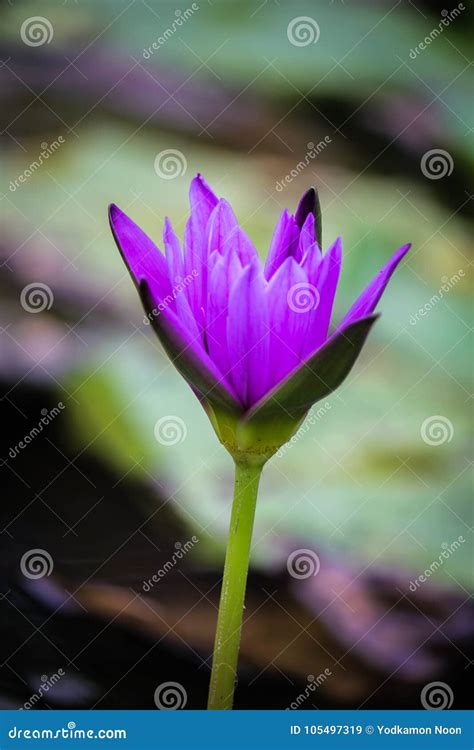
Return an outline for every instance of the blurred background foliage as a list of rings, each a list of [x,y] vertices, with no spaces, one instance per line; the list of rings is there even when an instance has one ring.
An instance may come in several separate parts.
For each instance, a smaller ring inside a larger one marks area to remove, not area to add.
[[[232,466],[192,393],[166,359],[144,321],[137,297],[107,228],[107,203],[116,202],[159,243],[164,218],[169,215],[181,235],[187,216],[187,189],[190,178],[200,170],[218,193],[230,199],[240,221],[264,256],[280,209],[294,206],[310,183],[319,187],[323,209],[325,246],[342,234],[345,250],[343,277],[336,304],[336,319],[397,246],[411,240],[414,249],[396,275],[380,307],[383,314],[355,370],[300,439],[268,464],[256,519],[254,567],[285,565],[289,539],[333,555],[407,569],[407,581],[437,559],[443,544],[469,534],[471,514],[469,393],[473,370],[468,327],[472,309],[469,277],[472,237],[467,179],[472,166],[472,85],[468,57],[471,22],[467,12],[413,60],[410,53],[439,21],[442,7],[425,3],[303,2],[198,2],[199,8],[148,60],[142,54],[177,18],[174,2],[58,2],[4,4],[0,34],[8,56],[0,77],[5,86],[4,198],[2,205],[7,283],[46,282],[54,292],[54,307],[37,317],[21,311],[16,291],[6,301],[12,338],[5,355],[19,379],[46,381],[68,407],[63,416],[66,441],[78,451],[96,452],[120,477],[137,475],[168,500],[193,535],[198,528],[202,542],[195,551],[202,561],[220,563],[228,525]],[[18,30],[25,18],[40,14],[53,23],[52,43],[34,49],[21,44]],[[469,585],[470,552],[468,543],[451,556],[436,576],[450,586]],[[299,48],[288,43],[287,24],[297,15],[316,17],[321,32],[317,44]],[[453,173],[440,180],[426,179],[419,160],[432,147],[447,150],[455,163]],[[154,424],[164,415],[178,415],[188,428],[185,441],[173,446],[161,446],[154,437]],[[427,445],[419,434],[425,418],[441,414],[453,424],[453,439],[438,446]],[[183,152],[187,171],[173,180],[162,180],[154,170],[155,155],[168,148]],[[47,144],[61,135],[66,141],[34,175],[13,191],[8,188]],[[331,143],[281,192],[275,188],[316,143],[328,136]],[[409,322],[448,278],[462,269],[465,275],[425,316]],[[72,65],[61,74],[65,54]]]

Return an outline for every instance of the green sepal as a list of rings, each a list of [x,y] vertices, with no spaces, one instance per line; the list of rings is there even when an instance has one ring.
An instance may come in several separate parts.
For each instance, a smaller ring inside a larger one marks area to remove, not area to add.
[[[182,338],[164,314],[155,314],[154,309],[155,304],[146,281],[142,280],[139,287],[140,296],[148,319],[171,361],[192,388],[201,401],[205,400],[220,410],[228,411],[232,414],[242,414],[242,407],[224,387],[223,388],[202,361]]]
[[[269,419],[280,418],[284,415],[290,419],[299,419],[312,405],[332,392],[340,385],[352,368],[378,315],[373,315],[358,320],[332,335],[318,351],[304,362],[291,374],[264,397],[246,414],[246,421],[251,424]]]
[[[220,440],[235,459],[264,463],[296,433],[312,405],[327,396],[339,386],[351,370],[361,350],[372,325],[378,316],[374,315],[356,321],[335,334],[319,350],[250,410],[242,415],[229,412],[209,403],[203,405]]]

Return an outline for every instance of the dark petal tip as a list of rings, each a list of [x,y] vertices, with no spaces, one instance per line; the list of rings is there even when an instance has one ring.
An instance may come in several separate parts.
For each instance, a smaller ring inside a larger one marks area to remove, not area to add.
[[[300,200],[295,215],[295,219],[300,231],[308,214],[315,213],[317,198],[317,194],[315,188],[311,186],[304,194]]]

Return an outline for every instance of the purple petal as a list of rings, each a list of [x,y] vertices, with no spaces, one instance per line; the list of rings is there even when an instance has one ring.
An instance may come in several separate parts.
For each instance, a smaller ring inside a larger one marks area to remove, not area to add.
[[[190,291],[189,296],[190,304],[197,321],[202,324],[203,313],[202,309],[204,300],[206,296],[205,292],[207,280],[207,274],[206,270],[208,258],[207,227],[211,214],[219,200],[199,173],[191,182],[189,194],[190,200],[191,213],[185,229],[185,240],[184,267],[186,275],[193,273],[197,275],[197,282]]]
[[[309,299],[305,296],[308,290],[308,278],[305,272],[294,258],[287,258],[273,276],[268,285],[266,292],[270,318],[271,333],[270,356],[270,374],[269,387],[273,386],[288,374],[300,361],[300,354],[303,342],[307,334],[310,317],[311,301],[309,307],[304,305]]]
[[[222,198],[211,213],[207,230],[208,234],[208,252],[210,253],[217,249],[220,253],[224,253],[226,250],[230,250],[231,235],[233,230],[239,225],[230,204]]]
[[[232,232],[232,243],[243,267],[247,265],[258,261],[258,254],[252,242],[243,230],[239,226]]]
[[[206,338],[207,346],[210,356],[216,363],[223,374],[227,375],[230,369],[227,341],[227,323],[229,294],[234,282],[243,271],[235,250],[222,256],[217,251],[217,258],[209,278],[209,297],[207,309],[206,330]]]
[[[289,219],[289,214],[286,208],[284,209],[279,218],[274,231],[270,245],[265,265],[265,278],[269,279],[280,264],[281,260],[278,259],[278,255]]]
[[[190,186],[189,195],[190,200],[191,214],[195,219],[200,231],[204,235],[207,223],[212,212],[219,200],[200,173],[192,181]]]
[[[269,347],[270,341],[269,320],[264,278],[259,264],[255,263],[248,266],[235,283],[230,293],[227,332],[229,359],[232,367],[230,376],[235,389],[244,405],[248,406],[257,400],[266,392],[269,374]]]
[[[391,277],[400,262],[409,250],[412,244],[406,244],[399,249],[379,272],[357,299],[348,312],[339,327],[340,328],[360,318],[368,315],[373,312]]]
[[[317,266],[315,277],[310,276],[310,284],[317,289],[318,303],[309,314],[311,318],[310,329],[302,350],[303,358],[323,344],[327,337],[331,315],[339,277],[342,257],[342,242],[339,237],[331,248],[327,251]]]
[[[317,242],[313,242],[313,244],[308,247],[302,260],[300,265],[306,273],[309,281],[312,285],[316,285],[318,279],[319,267],[322,260],[322,255]]]
[[[179,241],[172,227],[172,225],[168,217],[166,217],[163,235],[163,240],[165,248],[165,252],[168,268],[168,273],[171,283],[173,283],[177,280],[183,278],[183,263]]]
[[[186,276],[183,275],[183,263],[179,241],[172,227],[170,220],[166,217],[163,237],[170,278],[172,285],[171,293],[169,296],[173,298],[175,309],[182,322],[192,336],[196,337],[200,337],[200,332],[190,305],[188,299],[193,284],[199,283],[198,277],[192,273]]]
[[[314,352],[280,383],[255,404],[246,416],[248,423],[256,426],[260,423],[267,426],[273,422],[278,431],[282,418],[301,419],[313,404],[336,389],[348,374],[358,357],[371,328],[378,315],[373,315],[354,322],[337,331],[320,347]]]
[[[203,321],[202,300],[203,296],[202,291],[202,275],[206,268],[202,258],[202,244],[194,228],[192,216],[186,223],[184,235],[184,269],[185,275],[198,275],[199,283],[192,285],[188,291],[188,298],[190,306],[199,325],[203,325]]]
[[[157,247],[141,228],[137,225],[120,209],[112,203],[109,207],[109,216],[110,224],[116,243],[126,265],[136,285],[139,286],[142,279],[146,280],[154,296],[161,294],[166,296],[171,290],[166,260]]]
[[[295,255],[298,249],[299,237],[300,233],[294,217],[289,215],[286,208],[282,213],[275,229],[270,246],[265,266],[265,279],[270,279],[273,274],[287,257]]]
[[[308,214],[301,230],[299,244],[299,254],[302,259],[311,247],[315,246],[320,255],[320,249],[315,241],[315,218],[313,214]]]

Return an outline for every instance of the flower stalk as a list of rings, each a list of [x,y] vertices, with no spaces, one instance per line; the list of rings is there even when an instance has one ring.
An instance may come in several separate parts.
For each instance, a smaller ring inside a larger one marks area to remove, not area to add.
[[[235,474],[234,495],[217,622],[208,703],[208,710],[228,710],[232,709],[236,678],[238,656],[240,644],[246,585],[249,566],[251,544],[258,489],[263,464],[238,461],[235,465]]]

